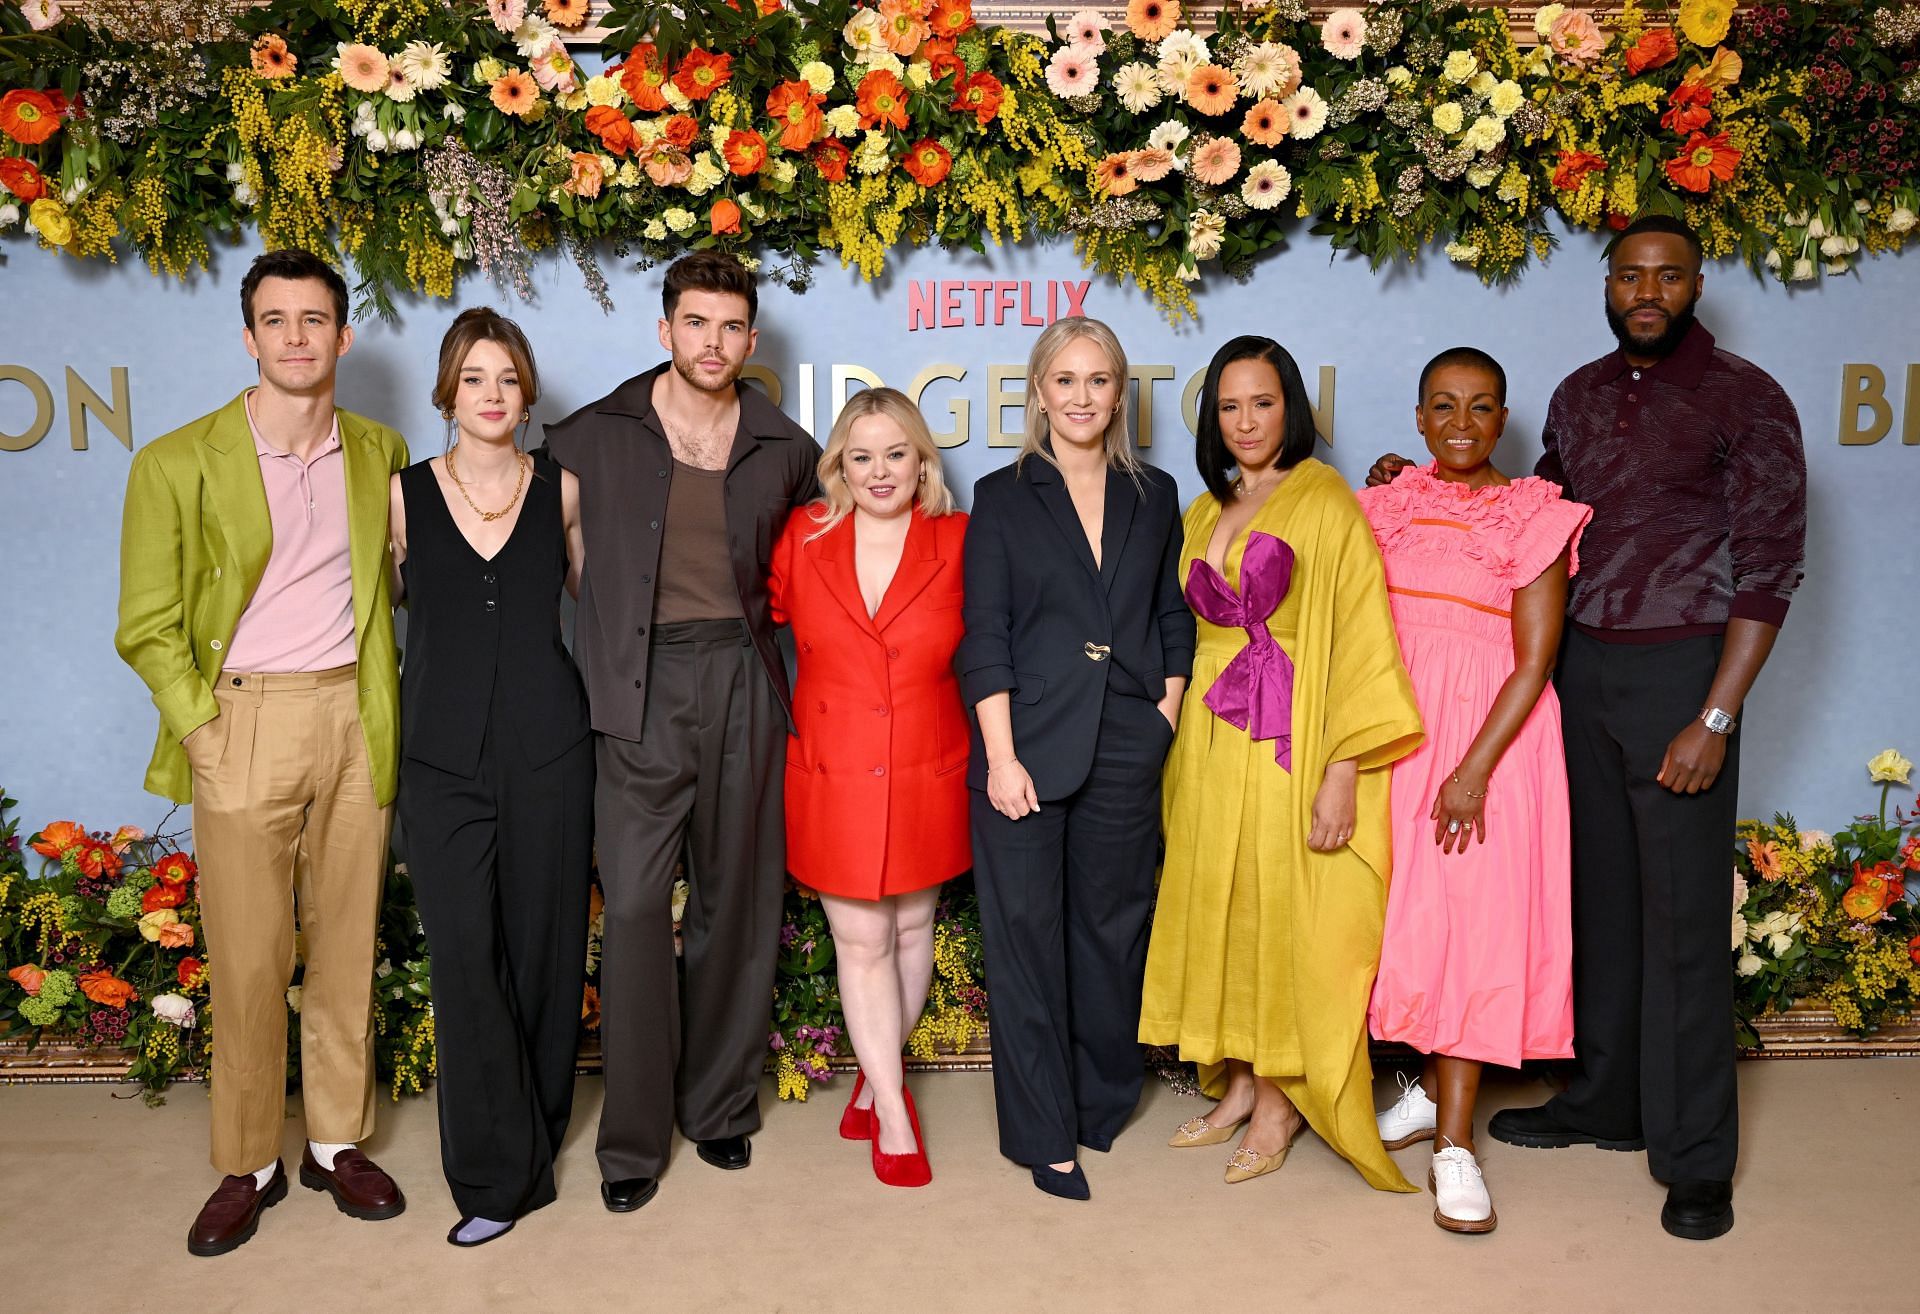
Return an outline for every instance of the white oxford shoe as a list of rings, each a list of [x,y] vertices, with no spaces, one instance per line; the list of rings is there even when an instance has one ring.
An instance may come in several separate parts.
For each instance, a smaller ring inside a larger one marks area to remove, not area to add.
[[[1490,1232],[1497,1226],[1497,1220],[1481,1170],[1472,1152],[1450,1144],[1433,1155],[1428,1184],[1436,1200],[1434,1220],[1440,1228],[1453,1232],[1475,1234]]]
[[[1388,1151],[1397,1150],[1420,1141],[1432,1139],[1437,1132],[1437,1106],[1428,1096],[1418,1080],[1409,1080],[1404,1073],[1395,1073],[1401,1089],[1401,1095],[1392,1107],[1376,1115],[1380,1138]]]

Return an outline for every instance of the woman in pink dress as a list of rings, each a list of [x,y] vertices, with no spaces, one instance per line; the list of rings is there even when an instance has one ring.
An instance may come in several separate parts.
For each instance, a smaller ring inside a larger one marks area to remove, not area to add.
[[[1358,494],[1383,554],[1396,630],[1427,733],[1425,744],[1395,764],[1392,778],[1393,868],[1380,964],[1369,1012],[1371,1033],[1428,1054],[1425,1072],[1378,1121],[1389,1150],[1433,1138],[1437,1147],[1429,1178],[1438,1226],[1456,1232],[1490,1232],[1497,1222],[1473,1148],[1473,1114],[1483,1062],[1505,1065],[1572,1054],[1569,814],[1558,702],[1547,680],[1561,639],[1569,575],[1577,568],[1576,543],[1591,509],[1562,499],[1560,486],[1532,476],[1511,481],[1490,463],[1507,418],[1505,373],[1493,358],[1473,348],[1451,348],[1422,372],[1416,423],[1435,461]]]

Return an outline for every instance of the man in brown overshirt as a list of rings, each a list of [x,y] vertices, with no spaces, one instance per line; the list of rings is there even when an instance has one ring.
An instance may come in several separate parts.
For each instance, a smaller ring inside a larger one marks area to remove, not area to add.
[[[1619,349],[1578,369],[1558,386],[1549,406],[1537,472],[1594,509],[1569,594],[1569,621],[1555,683],[1561,701],[1573,827],[1575,1060],[1567,1090],[1541,1107],[1498,1111],[1488,1125],[1493,1138],[1530,1149],[1595,1144],[1607,1150],[1646,1150],[1651,1174],[1669,1187],[1661,1224],[1676,1237],[1708,1240],[1730,1231],[1738,1130],[1731,964],[1727,946],[1742,706],[1773,646],[1804,568],[1807,475],[1797,412],[1782,387],[1758,366],[1721,349],[1693,313],[1704,287],[1701,242],[1681,221],[1654,214],[1630,224],[1609,251],[1604,306]],[[1404,458],[1381,458],[1368,482],[1389,477]]]
[[[737,382],[756,341],[757,292],[753,276],[730,256],[703,251],[675,261],[666,274],[658,339],[672,358],[546,429],[548,452],[579,479],[586,560],[577,607],[575,649],[586,679],[596,743],[596,845],[605,905],[601,992],[605,1095],[597,1147],[604,1203],[614,1212],[634,1211],[652,1198],[668,1159],[675,1118],[704,1161],[729,1170],[747,1167],[767,1037],[785,878],[782,776],[791,716],[786,668],[775,639],[766,586],[771,549],[790,511],[817,496],[818,445],[759,392]],[[685,991],[676,972],[670,903],[674,869],[684,854],[690,893],[683,919]]]

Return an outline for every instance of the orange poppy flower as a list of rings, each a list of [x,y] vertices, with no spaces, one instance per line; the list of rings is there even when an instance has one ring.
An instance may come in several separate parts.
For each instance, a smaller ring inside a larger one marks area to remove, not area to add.
[[[78,869],[86,876],[91,878],[112,877],[118,875],[122,868],[122,859],[112,848],[110,844],[100,840],[89,838],[81,845],[77,858]]]
[[[1126,20],[1129,31],[1141,41],[1156,42],[1171,34],[1177,26],[1181,10],[1179,0],[1130,0],[1127,10]]]
[[[605,182],[605,171],[597,154],[583,151],[571,152],[571,175],[562,189],[570,194],[589,200],[599,197]]]
[[[1128,194],[1135,190],[1138,184],[1132,173],[1131,152],[1118,152],[1107,155],[1095,168],[1095,182],[1110,196],[1120,196]]]
[[[1562,149],[1560,161],[1553,175],[1552,184],[1555,189],[1563,191],[1577,190],[1586,176],[1591,173],[1606,170],[1607,164],[1605,157],[1590,152]]]
[[[276,33],[266,33],[255,40],[250,51],[250,64],[255,75],[265,80],[281,80],[292,76],[297,69],[297,57],[291,53],[284,39]]]
[[[1672,90],[1669,99],[1670,108],[1661,116],[1661,124],[1677,135],[1683,136],[1703,130],[1711,120],[1712,114],[1708,107],[1715,96],[1713,89],[1703,84],[1684,82]]]
[[[882,0],[879,9],[882,22],[882,39],[890,51],[904,58],[911,55],[931,33],[918,0]]]
[[[1916,966],[1920,966],[1920,933],[1909,940],[1909,957]]]
[[[1644,71],[1665,66],[1678,58],[1677,41],[1671,28],[1661,27],[1646,31],[1637,43],[1625,52],[1625,65],[1630,76],[1637,76]]]
[[[1238,94],[1237,82],[1229,70],[1213,64],[1205,64],[1195,69],[1189,76],[1184,89],[1184,95],[1188,104],[1200,113],[1211,116],[1222,114],[1231,108]]]
[[[556,27],[570,30],[584,26],[590,12],[591,0],[545,0],[544,9],[547,20]]]
[[[1255,103],[1248,111],[1243,120],[1241,130],[1244,136],[1256,144],[1269,147],[1277,146],[1289,136],[1290,119],[1279,103],[1268,97]]]
[[[130,983],[115,976],[107,969],[97,969],[81,974],[77,982],[84,995],[91,1001],[102,1006],[123,1009],[130,1001],[139,998],[138,993]]]
[[[620,67],[620,80],[623,89],[638,109],[648,112],[658,112],[669,107],[661,89],[667,78],[658,49],[652,42],[643,41],[634,46],[627,59]]]
[[[766,17],[781,11],[784,6],[781,0],[758,0],[758,9],[761,16]]]
[[[638,147],[638,138],[632,123],[619,108],[612,106],[594,106],[587,111],[584,121],[586,128],[595,135],[606,150],[617,157],[624,157]]]
[[[839,183],[845,180],[850,159],[850,150],[838,140],[830,138],[820,142],[811,153],[812,162],[822,178],[831,183]]]
[[[868,73],[859,84],[856,102],[862,129],[869,129],[884,121],[901,130],[907,129],[906,88],[889,70],[877,69]]]
[[[738,176],[748,176],[757,172],[766,163],[767,149],[765,140],[759,133],[745,129],[736,129],[729,134],[723,149],[723,157],[730,171]]]
[[[1666,171],[1675,184],[1689,191],[1706,192],[1714,180],[1729,181],[1734,176],[1743,153],[1731,146],[1727,133],[1710,136],[1696,132],[1685,143],[1676,157],[1665,164]]]
[[[7,974],[28,996],[37,996],[47,975],[45,971],[33,964],[23,964],[10,969]]]
[[[715,202],[710,211],[710,230],[714,235],[729,234],[738,234],[741,230],[741,209],[735,202],[724,198]]]
[[[182,959],[178,966],[176,976],[179,985],[183,988],[191,989],[195,987],[197,979],[205,969],[201,959],[189,956]]]
[[[42,144],[59,130],[60,112],[54,101],[41,91],[17,87],[0,97],[0,131],[17,141],[29,145]]]
[[[191,858],[181,852],[167,855],[154,864],[151,872],[158,882],[178,888],[188,885],[197,875],[197,866]]]
[[[492,83],[490,94],[491,103],[503,114],[524,118],[538,99],[538,88],[532,76],[524,71],[515,70],[502,75]]]
[[[89,838],[86,831],[76,823],[62,820],[51,823],[30,841],[30,847],[36,852],[47,858],[60,858],[68,849],[79,845]]]
[[[692,163],[686,152],[676,147],[663,136],[641,150],[639,161],[651,181],[659,187],[676,186],[687,181],[692,171]]]
[[[766,108],[779,130],[779,140],[784,149],[797,152],[805,151],[820,135],[825,122],[820,107],[825,97],[814,92],[804,79],[779,83],[767,97]]]
[[[955,38],[976,26],[970,0],[935,0],[930,19],[930,27],[934,37],[949,40]]]
[[[956,81],[953,109],[974,114],[979,125],[984,127],[996,117],[1004,100],[1004,87],[992,73],[984,71],[969,76],[964,75]]]
[[[188,895],[186,886],[157,883],[143,892],[141,902],[142,915],[164,909],[177,908],[186,902]]]
[[[30,203],[49,194],[44,178],[30,161],[11,156],[0,156],[0,185],[4,187],[23,203]]]
[[[922,139],[909,150],[903,162],[903,168],[916,183],[925,188],[935,187],[950,174],[952,162],[949,152],[937,142],[931,139]]]
[[[674,85],[690,100],[698,101],[707,99],[729,80],[731,68],[731,56],[727,54],[712,54],[698,47],[691,49],[672,78]]]
[[[662,135],[665,140],[681,151],[687,151],[699,134],[699,128],[695,119],[688,114],[675,114],[668,119],[662,127]]]

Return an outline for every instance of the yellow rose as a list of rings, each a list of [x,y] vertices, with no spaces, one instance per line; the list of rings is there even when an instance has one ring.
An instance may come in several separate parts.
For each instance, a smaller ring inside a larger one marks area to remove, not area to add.
[[[142,938],[150,942],[156,942],[161,939],[161,927],[181,921],[178,915],[173,909],[158,909],[144,915],[139,919],[138,924]]]
[[[1443,132],[1450,134],[1460,131],[1464,120],[1461,106],[1454,102],[1444,102],[1435,108],[1432,115],[1433,126]]]
[[[1896,750],[1889,748],[1876,755],[1867,764],[1871,780],[1876,783],[1885,783],[1905,785],[1909,782],[1909,774],[1914,764],[1899,754]]]
[[[1730,0],[1681,0],[1679,25],[1683,33],[1692,44],[1703,48],[1714,47],[1725,39],[1729,29],[1734,7]]]
[[[45,240],[54,246],[66,247],[73,239],[73,225],[69,213],[61,202],[50,197],[45,197],[33,202],[29,208],[29,216],[34,226]]]

